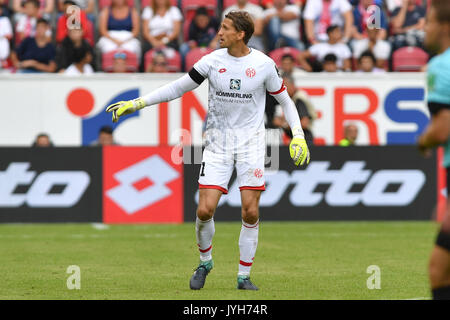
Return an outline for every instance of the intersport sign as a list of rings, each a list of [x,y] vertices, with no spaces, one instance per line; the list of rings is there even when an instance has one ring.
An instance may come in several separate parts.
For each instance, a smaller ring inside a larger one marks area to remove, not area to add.
[[[102,204],[99,195],[101,191],[101,167],[102,161],[100,148],[0,148],[0,222],[102,222]]]
[[[437,193],[436,189],[437,177],[435,156],[429,159],[423,159],[412,146],[398,146],[396,147],[324,147],[311,149],[312,162],[305,168],[300,169],[292,164],[287,147],[282,147],[280,151],[280,170],[265,172],[266,190],[262,194],[260,202],[261,219],[268,220],[417,220],[430,219],[435,206]],[[239,189],[234,174],[230,183],[228,195],[222,196],[216,215],[216,220],[232,221],[240,219],[240,210],[241,202]],[[192,179],[186,178],[185,190],[192,189],[185,195],[193,197],[185,201],[185,211],[186,219],[193,219],[187,216],[198,203],[198,192],[188,185],[188,181],[195,181],[195,174],[199,175],[196,167],[185,165],[185,176],[190,172],[194,175]]]

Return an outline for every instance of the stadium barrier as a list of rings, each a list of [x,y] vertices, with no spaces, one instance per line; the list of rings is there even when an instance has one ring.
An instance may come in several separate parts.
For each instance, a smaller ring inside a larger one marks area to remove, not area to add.
[[[152,147],[133,147],[112,146],[108,147],[54,148],[0,148],[0,222],[88,222],[121,223],[181,223],[194,221],[198,196],[198,178],[201,160],[202,147],[184,147],[182,163],[179,149],[170,146]],[[311,148],[312,162],[305,168],[294,167],[287,147],[269,148],[266,159],[266,190],[262,193],[260,205],[261,220],[269,221],[310,220],[433,220],[437,202],[439,173],[436,153],[429,159],[422,158],[413,146],[315,147]],[[215,221],[240,221],[240,195],[234,173],[229,185],[229,194],[222,197],[215,217]]]
[[[70,77],[62,75],[0,75],[0,89],[3,106],[16,106],[8,109],[7,116],[0,117],[0,146],[29,146],[38,132],[47,132],[57,146],[85,146],[97,139],[99,128],[104,125],[111,125],[111,115],[104,112],[106,106],[116,101],[132,99],[145,94],[181,76],[181,74],[140,74],[132,75],[98,74],[87,77]],[[342,137],[344,124],[350,120],[359,127],[358,145],[413,144],[428,122],[429,114],[424,100],[425,94],[425,75],[421,73],[405,73],[371,74],[348,73],[328,74],[305,74],[295,79],[297,85],[306,91],[318,115],[312,127],[316,139],[327,145],[335,145]],[[208,95],[208,86],[206,81],[193,92],[186,93],[182,98],[145,109],[122,119],[115,126],[115,138],[120,144],[133,145],[174,145],[178,143],[181,129],[190,132],[193,145],[201,145],[203,120],[206,115]]]

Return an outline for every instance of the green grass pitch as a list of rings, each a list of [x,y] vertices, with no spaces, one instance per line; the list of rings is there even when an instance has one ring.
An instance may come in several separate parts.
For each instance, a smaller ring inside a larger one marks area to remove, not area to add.
[[[0,288],[0,299],[225,299],[237,300],[266,299],[430,299],[427,271],[428,260],[437,230],[437,223],[430,222],[261,222],[258,248],[252,269],[252,280],[261,289],[256,292],[243,292],[235,289],[239,255],[238,243],[240,223],[219,223],[216,226],[213,248],[215,267],[208,277],[204,289],[192,292],[189,288],[189,279],[198,262],[198,252],[195,240],[194,225],[190,223],[179,225],[113,225],[102,231],[90,224],[14,224],[0,225],[0,273],[2,277]],[[68,277],[67,268],[71,265],[78,265],[81,271],[81,290],[68,290],[66,283]],[[380,267],[381,289],[368,290],[366,281],[370,276],[366,271],[369,265],[376,265]]]

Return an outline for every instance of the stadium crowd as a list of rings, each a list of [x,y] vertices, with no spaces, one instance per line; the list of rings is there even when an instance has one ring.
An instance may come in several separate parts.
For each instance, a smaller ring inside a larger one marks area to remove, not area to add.
[[[0,0],[0,72],[15,73],[57,72],[71,74],[87,74],[97,72],[187,72],[199,58],[218,47],[217,31],[224,16],[232,10],[247,10],[255,22],[255,32],[248,45],[266,53],[273,58],[283,71],[293,75],[304,72],[352,72],[420,71],[431,56],[423,47],[425,16],[429,0],[98,0]]]

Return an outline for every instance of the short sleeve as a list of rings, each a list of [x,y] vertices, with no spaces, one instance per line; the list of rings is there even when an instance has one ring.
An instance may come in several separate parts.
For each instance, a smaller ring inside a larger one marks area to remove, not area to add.
[[[270,93],[268,94],[274,95],[278,94],[285,90],[285,85],[284,87],[283,81],[279,74],[279,72],[274,62],[272,60],[268,66],[268,70],[265,81],[266,90]]]
[[[18,22],[16,26],[16,32],[23,32],[25,28],[25,22],[26,18],[25,17],[21,17],[18,21]]]
[[[392,12],[391,18],[397,16],[400,11],[400,9],[402,8],[398,7]]]
[[[274,8],[270,8],[263,11],[263,18],[264,18],[275,12],[275,9]]]
[[[256,20],[259,19],[263,19],[263,9],[260,7],[256,5],[255,5],[250,13],[254,15],[254,19]]]
[[[424,7],[420,6],[418,7],[419,9],[419,13],[420,11],[421,18],[425,18],[426,14],[426,9]]]
[[[450,64],[441,63],[434,67],[432,72],[428,74],[428,101],[431,102],[447,105],[450,105],[450,90],[447,89],[450,87]]]
[[[286,11],[296,14],[297,17],[299,17],[301,13],[301,12],[300,8],[296,5],[290,5],[286,7]]]
[[[303,15],[304,19],[313,20],[315,20],[317,16],[317,1],[307,1],[306,4]]]
[[[342,58],[344,59],[348,59],[352,57],[352,54],[350,50],[347,45],[343,44],[342,47]]]
[[[308,50],[313,56],[315,56],[319,55],[321,47],[321,43],[317,43],[319,44],[315,44],[311,46]]]
[[[343,13],[344,13],[352,9],[352,7],[348,0],[341,0],[340,7],[340,12]]]
[[[142,15],[142,19],[149,20],[153,17],[153,11],[150,7],[146,7],[143,11]]]
[[[4,17],[0,17],[0,37],[8,37],[13,35],[12,27],[10,22],[8,18]]]
[[[210,61],[211,54],[206,54],[208,55],[203,56],[200,60],[195,63],[193,67],[202,77],[206,78],[208,77],[211,64]]]
[[[183,18],[180,11],[177,7],[173,6],[170,9],[170,11],[171,17],[173,21],[181,21]]]

